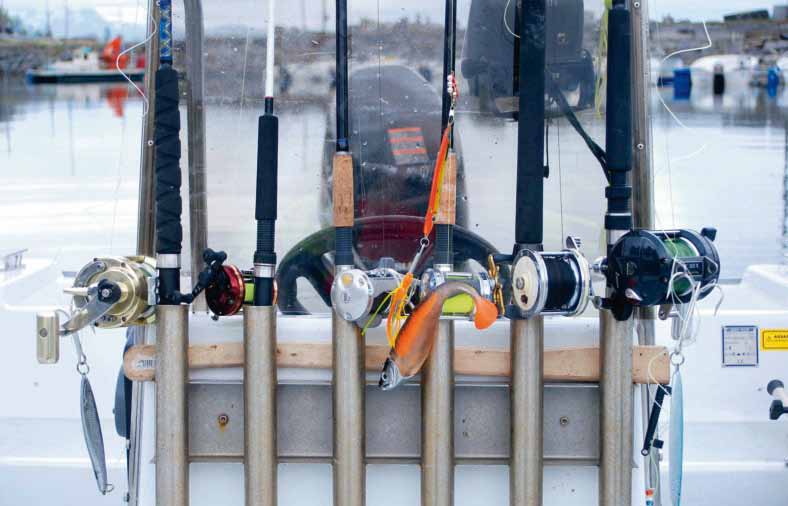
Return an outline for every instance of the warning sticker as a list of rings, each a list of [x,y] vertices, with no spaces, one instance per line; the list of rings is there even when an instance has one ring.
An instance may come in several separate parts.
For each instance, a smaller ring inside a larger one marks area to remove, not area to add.
[[[761,332],[761,349],[765,351],[788,351],[788,329],[763,329]]]

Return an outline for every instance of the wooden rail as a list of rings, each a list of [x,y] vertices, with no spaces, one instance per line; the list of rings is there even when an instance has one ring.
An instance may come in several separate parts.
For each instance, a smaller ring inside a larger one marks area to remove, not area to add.
[[[598,346],[546,350],[544,360],[544,381],[567,382],[598,382],[600,375],[600,356]],[[506,350],[460,347],[455,349],[454,362],[456,374],[475,376],[506,377],[510,375],[510,353]],[[277,347],[277,367],[284,368],[330,369],[332,365],[331,343],[280,343]],[[658,346],[635,346],[633,352],[633,382],[638,384],[647,383],[670,383],[670,365],[666,348]],[[242,342],[190,346],[188,352],[189,368],[196,369],[243,367],[244,353]],[[156,345],[140,345],[129,348],[124,357],[124,373],[132,381],[153,381],[155,373]],[[379,372],[389,352],[389,347],[382,345],[368,345],[366,349],[366,370]]]

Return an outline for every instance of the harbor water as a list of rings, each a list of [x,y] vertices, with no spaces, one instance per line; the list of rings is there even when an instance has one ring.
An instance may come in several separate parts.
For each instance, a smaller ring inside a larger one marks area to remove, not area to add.
[[[58,85],[30,86],[9,78],[0,83],[0,194],[0,244],[3,250],[28,248],[28,256],[56,258],[60,271],[74,271],[95,255],[121,255],[135,252],[141,123],[147,104],[130,85]],[[716,226],[725,280],[738,280],[749,264],[786,262],[786,173],[788,146],[788,96],[784,90],[770,99],[765,90],[744,87],[717,98],[697,85],[690,100],[673,100],[670,88],[652,90],[653,144],[658,228]],[[254,223],[237,217],[253,215],[257,116],[262,112],[258,101],[226,104],[208,101],[206,108],[207,133],[208,244],[227,249],[232,261],[245,265],[253,247]],[[317,101],[281,100],[278,106],[280,119],[280,217],[276,249],[284,253],[306,236],[328,225],[324,149],[332,111]],[[467,185],[458,200],[467,207],[467,227],[504,251],[511,246],[514,217],[514,185],[516,154],[516,123],[474,111],[471,103],[458,117],[458,134]],[[546,182],[545,235],[548,248],[560,248],[565,235],[582,237],[587,257],[600,256],[604,178],[598,165],[564,118],[552,118],[549,134],[550,174]],[[597,142],[604,146],[604,121],[591,109],[578,115]],[[372,195],[371,199],[392,199],[397,195]],[[187,165],[184,133],[184,172]]]

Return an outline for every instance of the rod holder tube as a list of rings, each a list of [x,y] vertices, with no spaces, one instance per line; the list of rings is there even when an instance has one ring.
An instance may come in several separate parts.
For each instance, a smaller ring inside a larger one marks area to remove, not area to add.
[[[244,331],[244,442],[245,506],[275,506],[277,502],[277,410],[276,393],[277,377],[276,354],[276,310],[274,306],[246,306],[243,311]]]
[[[138,255],[153,256],[155,252],[155,236],[154,213],[155,193],[154,182],[155,144],[154,140],[155,124],[155,108],[148,108],[148,114],[143,118],[139,184],[137,246],[136,250]],[[146,46],[145,55],[144,88],[150,104],[156,102],[156,74],[159,51],[159,38],[153,35]],[[147,35],[149,36],[158,28],[160,13],[157,0],[148,0],[148,5],[151,21]]]
[[[157,305],[156,310],[156,339],[157,343],[156,378],[156,463],[155,467],[156,479],[156,504],[171,506],[189,506],[188,422],[187,401],[188,371],[187,359],[188,337],[188,305]]]
[[[365,367],[365,345],[358,326],[354,323],[346,321],[334,312],[332,318],[333,342],[332,346],[333,362],[332,388],[333,410],[333,504],[345,506],[365,506]],[[336,275],[341,275],[341,269],[337,269]]]
[[[190,264],[192,285],[196,284],[203,267],[202,253],[207,247],[207,207],[204,84],[203,56],[204,52],[204,33],[202,0],[185,0],[183,6],[187,34],[186,41],[186,57],[187,77],[186,81],[187,101],[187,151],[188,155],[189,223],[191,258]],[[205,312],[207,308],[204,297],[201,293],[192,304],[192,310]]]
[[[600,326],[601,368],[600,389],[601,393],[600,438],[601,443],[599,481],[599,505],[604,506],[629,506],[631,501],[633,452],[634,410],[632,368],[632,359],[634,324],[633,317],[620,322],[609,310],[600,310]]]
[[[541,506],[543,502],[543,369],[544,334],[543,317],[538,316],[527,320],[518,319],[510,321],[511,379],[511,452],[510,475],[510,506]]]
[[[543,240],[544,156],[545,74],[545,0],[523,0],[520,12],[520,42],[519,108],[516,195],[516,222],[515,239],[517,244],[542,244]]]
[[[454,343],[454,326],[452,321],[440,321],[436,338],[431,352],[422,370],[422,429],[421,433],[422,451],[421,474],[421,506],[449,506],[453,505],[454,479],[454,370],[453,365]]]

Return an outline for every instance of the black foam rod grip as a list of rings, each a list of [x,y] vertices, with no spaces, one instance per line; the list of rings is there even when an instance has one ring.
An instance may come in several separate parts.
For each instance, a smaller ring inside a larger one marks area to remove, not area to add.
[[[278,163],[278,117],[267,114],[259,117],[258,131],[257,174],[256,199],[256,207],[255,216],[257,220],[275,220],[277,216],[277,185]]]
[[[156,71],[155,121],[154,126],[156,218],[156,252],[160,254],[180,254],[182,246],[182,232],[181,215],[182,211],[180,158],[181,154],[180,125],[178,78],[177,72],[170,65],[164,65]]]
[[[631,77],[631,38],[630,13],[622,6],[617,5],[609,12],[608,19],[607,100],[606,121],[606,154],[608,166],[614,180],[614,185],[626,185],[626,172],[630,170],[632,157]]]
[[[515,239],[518,244],[540,245],[543,241],[544,157],[545,70],[545,0],[523,0],[520,21],[519,103],[520,107],[518,130],[516,194],[516,221]]]

